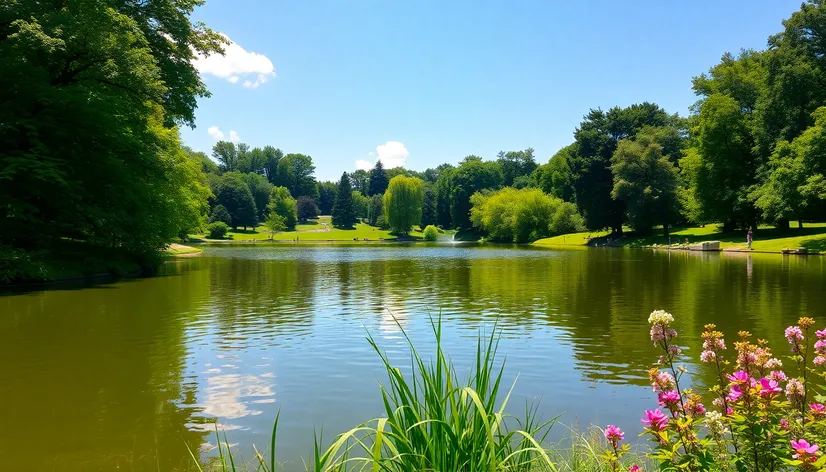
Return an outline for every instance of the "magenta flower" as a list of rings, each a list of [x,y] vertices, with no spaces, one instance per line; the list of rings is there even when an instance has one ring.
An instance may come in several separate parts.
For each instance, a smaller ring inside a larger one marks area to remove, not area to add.
[[[653,411],[649,410],[645,410],[646,418],[641,419],[641,423],[649,425],[650,429],[656,431],[660,431],[664,429],[668,423],[668,419],[664,413],[658,409]]]
[[[608,425],[604,432],[605,438],[616,448],[618,443],[624,438],[624,434],[618,426],[612,425]]]
[[[749,378],[749,374],[745,371],[741,370],[733,373],[733,375],[729,375],[727,376],[730,381],[735,383],[744,384],[748,382]]]
[[[660,406],[665,407],[672,409],[675,405],[680,403],[681,397],[679,393],[675,390],[670,390],[662,392],[658,396],[658,402]]]
[[[826,338],[826,329],[822,330],[817,330],[815,333],[817,337],[821,339]]]
[[[791,441],[791,445],[794,450],[797,453],[792,456],[795,459],[805,459],[809,456],[815,454],[818,449],[819,448],[817,444],[810,444],[804,439],[800,439],[796,441]]]
[[[771,396],[779,393],[783,390],[778,386],[778,382],[774,379],[762,378],[760,381],[760,395],[764,397]]]
[[[729,393],[726,398],[730,402],[736,402],[743,394],[743,393],[739,385],[733,385],[730,389]]]
[[[826,414],[826,407],[822,404],[809,404],[809,408],[810,408],[813,416],[820,417]]]
[[[629,472],[640,472],[641,470],[641,468],[637,465],[633,465],[629,470]]]
[[[732,415],[734,411],[733,410],[731,407],[727,407],[725,414],[728,416]]]
[[[804,338],[803,334],[801,330],[798,326],[789,326],[785,331],[785,336],[790,344],[795,344],[795,343],[803,340]]]

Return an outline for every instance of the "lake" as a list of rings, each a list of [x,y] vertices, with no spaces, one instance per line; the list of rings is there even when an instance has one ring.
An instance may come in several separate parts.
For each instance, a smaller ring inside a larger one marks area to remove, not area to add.
[[[779,357],[786,355],[783,329],[802,315],[815,316],[818,328],[826,325],[826,257],[785,257],[778,255],[697,253],[601,248],[557,250],[504,246],[416,245],[405,246],[206,247],[201,257],[170,260],[156,277],[0,294],[0,395],[4,408],[0,430],[0,456],[7,470],[166,470],[188,466],[189,448],[209,455],[216,423],[244,457],[251,458],[252,444],[266,450],[276,411],[281,410],[278,448],[287,470],[303,470],[301,458],[310,456],[314,431],[323,431],[325,440],[381,413],[378,382],[385,379],[379,360],[365,339],[369,332],[401,367],[409,370],[408,353],[399,328],[406,330],[422,353],[432,352],[431,318],[442,317],[445,347],[463,376],[474,355],[477,334],[490,332],[496,322],[501,331],[500,358],[507,358],[506,381],[518,379],[512,403],[514,414],[524,410],[525,401],[541,400],[540,412],[547,419],[562,413],[561,422],[571,425],[614,423],[636,434],[642,409],[656,404],[645,373],[658,356],[649,339],[647,316],[659,307],[674,314],[688,369],[697,372],[703,324],[715,322],[731,344],[741,328],[770,340]],[[567,428],[557,425],[554,437],[564,437]]]

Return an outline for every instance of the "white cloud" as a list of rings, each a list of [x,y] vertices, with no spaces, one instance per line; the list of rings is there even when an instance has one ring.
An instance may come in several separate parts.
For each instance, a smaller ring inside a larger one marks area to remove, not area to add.
[[[384,144],[378,145],[375,153],[376,159],[381,161],[385,169],[405,166],[409,153],[404,144],[397,141],[389,141]],[[369,170],[373,168],[375,161],[367,160],[357,160],[355,164],[357,169]],[[369,151],[368,157],[373,157],[374,153]]]
[[[211,126],[213,127],[209,127],[207,131],[212,138],[217,141],[223,139],[224,135],[224,133],[217,127],[219,126]]]
[[[231,130],[230,130],[229,134],[229,138],[231,142],[236,143],[240,141],[240,138],[236,132],[237,131]]]
[[[225,47],[225,55],[215,54],[208,56],[197,55],[193,62],[197,70],[202,74],[210,74],[228,81],[233,84],[238,83],[241,78],[246,79],[241,83],[246,88],[256,88],[276,75],[273,64],[265,55],[247,51],[236,43],[232,42],[228,36],[222,35],[230,42]]]

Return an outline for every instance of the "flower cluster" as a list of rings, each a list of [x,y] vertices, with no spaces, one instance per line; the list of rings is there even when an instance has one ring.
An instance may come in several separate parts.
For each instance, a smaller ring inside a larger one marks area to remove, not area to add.
[[[814,320],[804,317],[784,331],[784,335],[795,355],[791,358],[800,372],[800,377],[786,376],[781,359],[774,357],[767,341],[760,339],[753,341],[750,332],[741,331],[734,347],[737,355],[732,369],[724,358],[726,343],[722,333],[712,324],[705,325],[700,361],[715,372],[717,380],[710,388],[714,409],[706,412],[701,395],[680,386],[682,375],[688,370],[675,364],[680,352],[671,342],[677,335],[672,314],[657,309],[649,317],[651,340],[662,350],[658,367],[649,370],[649,380],[657,397],[658,409],[646,410],[642,422],[646,434],[650,436],[655,445],[650,457],[658,462],[661,470],[731,470],[734,463],[739,470],[826,470],[826,458],[819,449],[817,442],[826,440],[826,404],[808,401],[811,396],[807,391],[809,365],[826,366],[826,329],[815,332],[814,359],[809,359],[811,347],[808,343]],[[614,426],[608,426],[604,435],[615,452],[624,435]],[[826,371],[819,371],[821,376],[826,380]]]

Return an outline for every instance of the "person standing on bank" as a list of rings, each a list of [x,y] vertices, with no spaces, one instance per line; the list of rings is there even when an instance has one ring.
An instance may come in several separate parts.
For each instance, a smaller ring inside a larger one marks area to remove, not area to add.
[[[751,229],[749,229],[747,233],[747,240],[748,248],[749,250],[753,250],[752,246],[753,240],[753,234]]]

